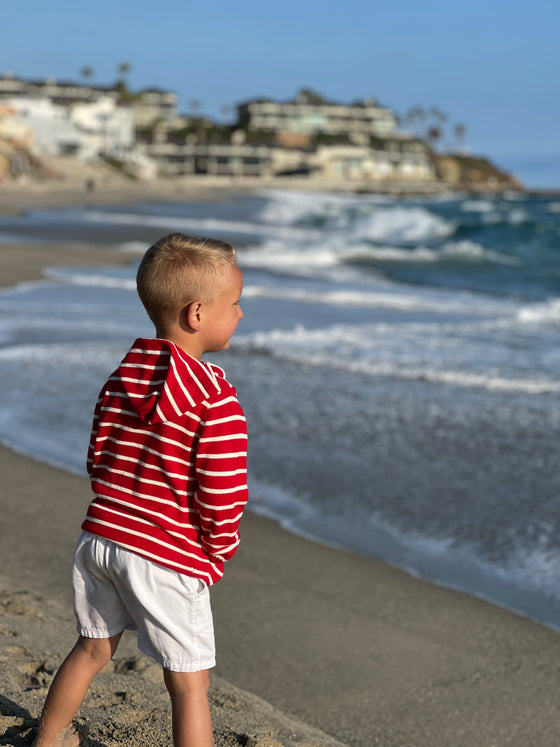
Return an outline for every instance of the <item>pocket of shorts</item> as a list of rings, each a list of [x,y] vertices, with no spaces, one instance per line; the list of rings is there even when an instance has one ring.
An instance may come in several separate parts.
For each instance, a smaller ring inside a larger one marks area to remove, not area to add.
[[[181,574],[181,582],[184,587],[189,593],[194,594],[201,594],[206,590],[207,586],[200,578],[192,576],[185,574]]]

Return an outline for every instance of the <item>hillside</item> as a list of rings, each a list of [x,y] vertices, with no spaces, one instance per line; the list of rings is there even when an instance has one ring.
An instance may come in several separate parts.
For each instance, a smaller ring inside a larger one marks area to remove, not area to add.
[[[456,154],[452,155],[434,155],[438,175],[446,184],[454,189],[462,189],[475,192],[486,192],[490,191],[501,192],[508,189],[515,190],[524,190],[523,186],[516,177],[500,169],[490,162],[487,158]]]

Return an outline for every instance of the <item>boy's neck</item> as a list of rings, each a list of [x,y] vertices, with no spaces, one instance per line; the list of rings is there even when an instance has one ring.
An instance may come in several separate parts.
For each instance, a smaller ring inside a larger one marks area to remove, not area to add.
[[[156,330],[156,337],[170,341],[190,356],[200,361],[204,351],[199,350],[199,347],[196,343],[196,335],[191,335],[184,333],[178,334],[168,330]]]

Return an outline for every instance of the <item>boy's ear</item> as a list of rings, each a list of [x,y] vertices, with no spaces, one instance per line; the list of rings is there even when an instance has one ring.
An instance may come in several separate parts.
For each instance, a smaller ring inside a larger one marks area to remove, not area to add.
[[[201,324],[201,308],[202,304],[198,301],[194,301],[184,307],[181,313],[181,322],[188,327],[195,331],[199,331]]]

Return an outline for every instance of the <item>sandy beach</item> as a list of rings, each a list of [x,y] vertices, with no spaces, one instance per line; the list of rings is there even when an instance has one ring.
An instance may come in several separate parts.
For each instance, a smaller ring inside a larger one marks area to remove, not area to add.
[[[241,548],[212,592],[219,663],[212,674],[211,698],[217,746],[244,745],[251,747],[354,745],[360,747],[557,747],[560,733],[558,706],[560,635],[535,623],[468,595],[438,587],[376,561],[322,546],[289,534],[272,521],[248,512],[243,520]],[[0,745],[30,745],[34,725],[54,672],[73,642],[74,630],[69,573],[72,551],[89,497],[88,481],[0,448],[1,491],[0,602]],[[83,744],[93,746],[170,744],[170,713],[159,667],[137,652],[131,635],[93,686],[78,719],[90,731]],[[4,286],[40,278],[44,266],[126,262],[130,258],[121,251],[20,245],[0,248],[0,283]],[[56,192],[18,188],[0,191],[0,211],[7,213],[34,206],[58,206],[84,201],[84,195],[61,187]],[[157,184],[143,190],[141,186],[96,197],[98,201],[139,201],[157,193]],[[176,192],[179,198],[213,199],[215,189]]]

